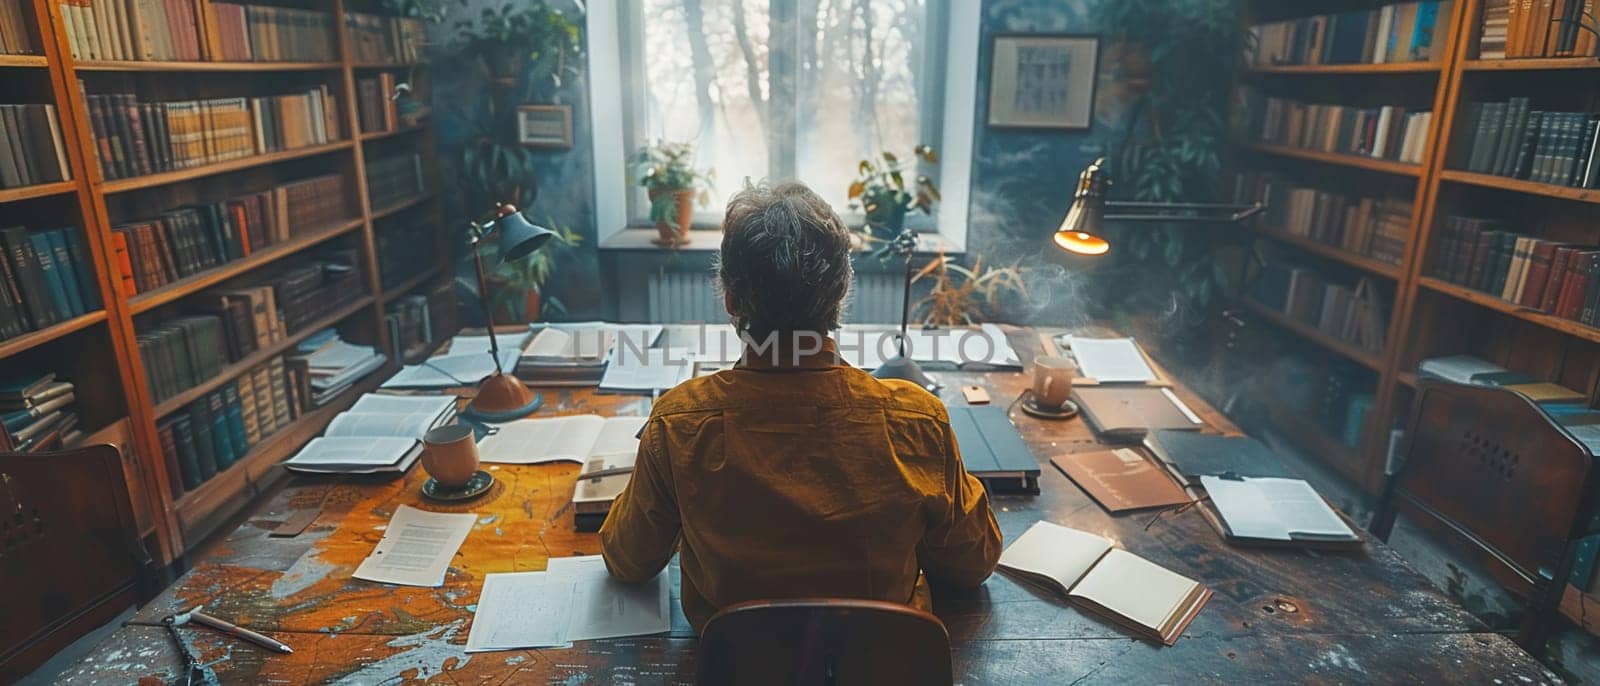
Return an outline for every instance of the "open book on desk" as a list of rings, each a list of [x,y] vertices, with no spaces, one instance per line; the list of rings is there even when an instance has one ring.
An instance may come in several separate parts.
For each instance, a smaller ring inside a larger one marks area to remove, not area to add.
[[[406,472],[422,451],[421,437],[430,429],[450,422],[455,417],[456,401],[455,396],[423,396],[409,397],[366,394],[349,409],[330,422],[322,437],[313,440],[283,465],[290,470],[312,473],[365,473]]]
[[[1230,539],[1285,542],[1308,542],[1361,544],[1362,539],[1346,521],[1307,482],[1297,479],[1204,476],[1200,480]]]
[[[1070,600],[1144,638],[1172,646],[1211,596],[1211,591],[1195,581],[1114,546],[1108,538],[1042,521],[1036,523],[1003,552],[998,565],[1029,580],[1066,595]]]
[[[629,457],[629,465],[639,443],[638,434],[647,421],[647,417],[602,417],[596,414],[524,419],[499,425],[496,431],[480,441],[479,451],[483,462],[531,464],[559,461],[569,461],[584,464],[595,458],[622,453]]]

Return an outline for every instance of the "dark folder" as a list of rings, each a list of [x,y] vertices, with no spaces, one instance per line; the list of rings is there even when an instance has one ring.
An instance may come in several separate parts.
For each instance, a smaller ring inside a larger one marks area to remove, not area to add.
[[[1038,462],[1003,409],[995,406],[949,407],[950,420],[966,470],[980,479],[991,494],[1038,494],[1040,469]]]
[[[1220,476],[1301,478],[1286,467],[1281,460],[1266,446],[1254,438],[1217,436],[1186,431],[1156,430],[1145,444],[1173,467],[1185,484],[1198,484],[1200,476]]]

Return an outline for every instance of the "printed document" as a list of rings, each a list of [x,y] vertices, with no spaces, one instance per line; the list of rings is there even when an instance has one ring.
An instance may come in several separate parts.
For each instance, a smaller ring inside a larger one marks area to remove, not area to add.
[[[478,515],[471,513],[435,513],[401,505],[392,517],[383,537],[352,575],[356,578],[385,583],[414,586],[437,587],[442,585],[450,562],[475,523]]]

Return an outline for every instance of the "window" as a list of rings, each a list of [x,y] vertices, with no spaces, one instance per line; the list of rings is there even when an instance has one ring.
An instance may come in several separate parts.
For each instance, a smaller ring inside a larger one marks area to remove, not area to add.
[[[926,141],[940,150],[941,163],[918,170],[938,182],[946,197],[936,219],[923,217],[917,228],[964,235],[977,51],[978,3],[952,3],[941,0],[623,0],[617,3],[590,3],[590,43],[595,122],[598,207],[609,209],[614,225],[602,217],[602,233],[625,225],[646,226],[648,205],[642,190],[628,184],[628,170],[621,160],[646,143],[660,139],[693,143],[698,167],[715,170],[710,204],[696,211],[696,225],[716,226],[728,198],[742,188],[746,178],[799,179],[809,184],[854,224],[861,216],[848,210],[847,190],[859,159],[885,150],[910,160],[913,147]],[[607,97],[615,97],[615,110],[608,111]]]

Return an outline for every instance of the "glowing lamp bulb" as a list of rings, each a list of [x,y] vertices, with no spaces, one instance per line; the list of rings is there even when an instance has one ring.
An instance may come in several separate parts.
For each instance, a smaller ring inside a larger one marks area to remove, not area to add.
[[[1106,254],[1109,250],[1110,246],[1108,241],[1092,234],[1080,231],[1059,231],[1054,234],[1053,239],[1055,245],[1062,250],[1079,255],[1094,256]]]

